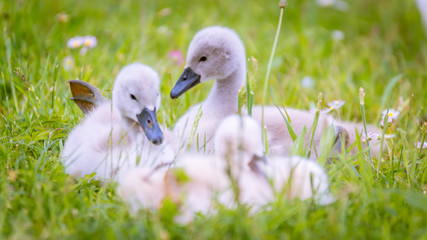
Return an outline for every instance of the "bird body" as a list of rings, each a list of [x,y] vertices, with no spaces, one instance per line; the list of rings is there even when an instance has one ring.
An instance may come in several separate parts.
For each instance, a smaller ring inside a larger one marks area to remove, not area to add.
[[[180,79],[181,83],[177,83],[171,93],[171,98],[177,98],[184,92],[194,86],[199,82],[204,82],[212,79],[216,80],[207,98],[201,103],[190,108],[177,122],[174,128],[174,133],[187,142],[190,138],[194,121],[200,109],[201,115],[195,135],[192,139],[197,139],[198,135],[198,142],[194,141],[191,144],[193,149],[202,146],[204,151],[212,153],[214,145],[213,139],[216,129],[224,118],[237,112],[238,108],[237,103],[237,98],[238,92],[245,82],[246,76],[246,64],[244,47],[242,42],[234,31],[221,27],[211,27],[202,30],[194,37],[188,49],[186,71],[183,72]]]
[[[137,63],[124,67],[118,75],[114,85],[112,102],[106,101],[87,113],[84,120],[72,130],[66,141],[62,155],[62,160],[66,168],[66,172],[76,177],[81,177],[87,174],[96,173],[96,177],[102,179],[114,179],[121,171],[141,165],[148,165],[153,166],[173,157],[173,152],[167,144],[162,144],[163,136],[155,114],[160,104],[159,91],[159,80],[157,75],[150,67]]]
[[[280,157],[269,159],[264,159],[261,129],[256,121],[250,117],[233,115],[228,117],[220,124],[215,135],[215,155],[210,155],[199,153],[189,153],[181,157],[172,168],[163,169],[158,172],[148,174],[142,170],[134,173],[139,176],[124,176],[124,180],[119,182],[119,193],[131,206],[132,210],[143,208],[149,208],[153,206],[161,206],[163,200],[168,199],[176,203],[180,211],[175,221],[186,223],[193,219],[195,213],[210,214],[215,213],[218,203],[227,208],[235,208],[238,203],[250,206],[253,212],[263,208],[275,200],[276,195],[291,199],[298,198],[303,200],[312,198],[320,204],[329,204],[334,200],[329,192],[327,176],[324,170],[315,162],[299,157]],[[154,174],[161,181],[154,181],[156,189],[145,187]],[[152,204],[146,199],[156,199],[156,203]],[[136,203],[134,199],[142,199]]]
[[[212,151],[213,147],[212,141],[204,142],[213,138],[216,129],[224,118],[238,112],[238,91],[246,81],[246,61],[244,45],[236,33],[230,29],[223,27],[216,26],[203,29],[197,33],[191,42],[187,54],[187,61],[185,69],[172,90],[170,94],[172,98],[176,98],[198,84],[215,78],[214,86],[206,99],[201,103],[189,109],[178,121],[174,129],[175,133],[188,143],[189,139],[193,139],[192,149]],[[274,106],[265,106],[263,112],[261,106],[254,106],[252,115],[258,122],[266,127],[270,152],[277,154],[289,154],[293,141],[283,118],[285,111]],[[355,141],[354,129],[361,130],[362,125],[336,121],[331,117],[325,114],[320,114],[319,121],[316,127],[311,152],[316,152],[315,149],[319,150],[321,136],[328,127],[338,128],[347,133],[351,133],[350,143]],[[308,131],[304,137],[307,146],[311,140],[311,135],[315,116],[315,112],[286,108],[292,127],[299,136],[305,127]],[[342,141],[347,143],[347,137],[336,137],[335,145],[340,145]],[[316,154],[311,154],[311,159],[316,160]],[[376,146],[374,153],[378,153],[380,149]],[[198,126],[196,131],[193,130],[193,124]],[[372,131],[379,132],[379,130],[371,127]],[[202,116],[197,116],[200,108]],[[193,131],[196,136],[190,136]],[[342,129],[341,124],[347,127]],[[378,145],[376,142],[370,145]]]

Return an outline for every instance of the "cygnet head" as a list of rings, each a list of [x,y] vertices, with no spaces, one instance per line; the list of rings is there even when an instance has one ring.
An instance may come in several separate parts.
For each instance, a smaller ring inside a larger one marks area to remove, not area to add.
[[[187,61],[185,69],[170,94],[171,98],[177,98],[188,90],[200,83],[211,79],[215,79],[218,81],[224,80],[235,72],[240,68],[246,69],[246,63],[244,45],[236,33],[232,30],[228,28],[218,26],[214,26],[203,29],[197,33],[191,42],[187,54]]]
[[[264,149],[262,139],[262,132],[260,126],[253,118],[246,116],[232,115],[223,120],[216,132],[215,137],[215,153],[222,158],[233,162],[238,166],[246,167],[247,165],[256,160],[260,160],[264,159]]]
[[[156,72],[151,68],[140,63],[133,63],[123,68],[116,77],[113,90],[113,104],[119,111],[123,119],[130,125],[137,124],[139,123],[150,141],[155,144],[161,144],[163,140],[163,135],[157,120],[156,113],[160,105],[159,82],[159,78]]]

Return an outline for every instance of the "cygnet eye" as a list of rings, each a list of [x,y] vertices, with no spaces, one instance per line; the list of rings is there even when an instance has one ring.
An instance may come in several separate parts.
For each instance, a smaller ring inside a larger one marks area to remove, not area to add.
[[[136,101],[137,100],[135,96],[136,95],[130,94],[131,99]]]
[[[207,57],[206,56],[202,56],[199,61],[199,62],[203,62],[207,60]]]

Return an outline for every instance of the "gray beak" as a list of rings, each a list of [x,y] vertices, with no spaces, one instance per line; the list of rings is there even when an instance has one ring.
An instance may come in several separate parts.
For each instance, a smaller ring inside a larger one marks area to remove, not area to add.
[[[176,83],[173,89],[171,90],[170,95],[171,99],[175,99],[177,98],[187,91],[195,86],[200,83],[200,78],[201,76],[193,71],[190,67],[189,67],[184,70],[184,71]]]
[[[137,115],[137,118],[145,133],[148,140],[154,144],[158,145],[162,143],[163,139],[163,135],[158,123],[155,108],[152,112],[146,108],[145,107],[141,113]]]
[[[248,165],[252,171],[265,177],[264,173],[263,173],[259,167],[259,164],[260,162],[265,163],[267,162],[266,158],[264,154],[260,156],[256,154],[252,156],[252,158]]]

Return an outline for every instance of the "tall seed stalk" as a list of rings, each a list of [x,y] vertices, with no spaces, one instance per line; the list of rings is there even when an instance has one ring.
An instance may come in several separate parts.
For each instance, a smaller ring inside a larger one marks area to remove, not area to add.
[[[275,39],[273,45],[272,50],[269,61],[266,74],[266,78],[264,84],[263,90],[262,105],[262,122],[261,126],[264,126],[264,107],[267,94],[268,84],[271,68],[273,59],[277,44],[281,26],[282,24],[283,12],[287,5],[287,1],[285,0],[280,0],[279,3],[280,13],[279,20],[276,32]]]

